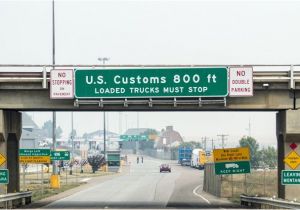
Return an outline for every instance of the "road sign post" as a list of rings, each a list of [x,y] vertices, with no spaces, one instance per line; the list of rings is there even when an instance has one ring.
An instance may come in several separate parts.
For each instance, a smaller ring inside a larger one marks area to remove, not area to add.
[[[227,68],[223,67],[217,68],[194,68],[144,69],[104,69],[81,69],[75,70],[75,97],[80,99],[81,98],[144,98],[167,97],[223,97],[227,96],[228,90],[228,77]]]

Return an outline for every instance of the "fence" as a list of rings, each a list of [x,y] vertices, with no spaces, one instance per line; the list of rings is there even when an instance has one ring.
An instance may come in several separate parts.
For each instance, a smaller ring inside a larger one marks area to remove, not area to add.
[[[215,168],[214,164],[210,163],[209,163],[205,165],[204,176],[203,190],[213,195],[220,197],[222,197],[221,191],[221,187],[222,183],[221,180],[221,176],[216,176],[214,171],[215,169]]]
[[[207,164],[205,168],[204,179],[204,186],[203,190],[219,197],[228,198],[235,198],[239,199],[240,195],[243,194],[251,196],[261,196],[270,197],[277,196],[277,169],[269,170],[262,170],[264,169],[256,170],[252,169],[250,174],[242,174],[226,175],[218,176],[220,175],[215,175],[214,170],[214,164]]]

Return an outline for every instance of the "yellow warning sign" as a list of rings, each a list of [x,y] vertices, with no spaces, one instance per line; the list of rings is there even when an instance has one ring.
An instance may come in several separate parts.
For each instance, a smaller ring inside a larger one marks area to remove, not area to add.
[[[293,151],[287,155],[284,160],[284,161],[290,168],[295,169],[297,168],[300,163],[300,156],[296,153],[298,152]]]
[[[0,155],[0,166],[4,163],[6,162],[6,157],[1,154]]]
[[[241,147],[239,148],[232,148],[218,149],[214,149],[213,152],[214,162],[225,162],[242,161],[249,161],[250,159],[250,155],[249,148],[247,147]]]
[[[19,156],[20,163],[30,163],[35,164],[50,163],[50,156]]]

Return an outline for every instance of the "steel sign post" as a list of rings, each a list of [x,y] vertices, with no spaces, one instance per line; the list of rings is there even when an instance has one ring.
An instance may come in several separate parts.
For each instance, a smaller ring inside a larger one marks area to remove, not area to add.
[[[217,68],[187,68],[153,69],[103,69],[93,70],[79,69],[75,70],[75,98],[143,98],[166,97],[226,97],[228,93],[228,75],[227,68],[223,67]]]

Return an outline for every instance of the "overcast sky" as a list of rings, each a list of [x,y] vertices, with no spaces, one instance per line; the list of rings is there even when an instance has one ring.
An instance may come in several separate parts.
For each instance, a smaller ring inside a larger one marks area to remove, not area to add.
[[[56,1],[56,64],[96,64],[98,57],[106,56],[110,58],[109,64],[294,64],[299,63],[300,35],[300,2],[294,1]],[[52,31],[51,24],[51,1],[0,1],[0,63],[23,64],[51,64]],[[206,135],[213,137],[220,133],[228,134],[235,140],[246,134],[249,122],[251,118],[251,134],[257,137],[261,143],[267,145],[276,143],[275,132],[275,113],[246,113],[223,112],[171,113],[140,113],[140,127],[153,127],[159,129],[171,124],[185,136],[200,137]],[[75,114],[76,128],[81,133],[94,130],[100,127],[98,114],[81,112]],[[67,119],[70,113],[58,113],[58,125],[62,126],[65,131],[70,127]],[[118,131],[118,113],[111,113],[109,127],[114,131]],[[47,113],[35,114],[34,118],[41,124],[51,116]],[[135,126],[136,113],[129,113],[127,119],[127,127]]]

